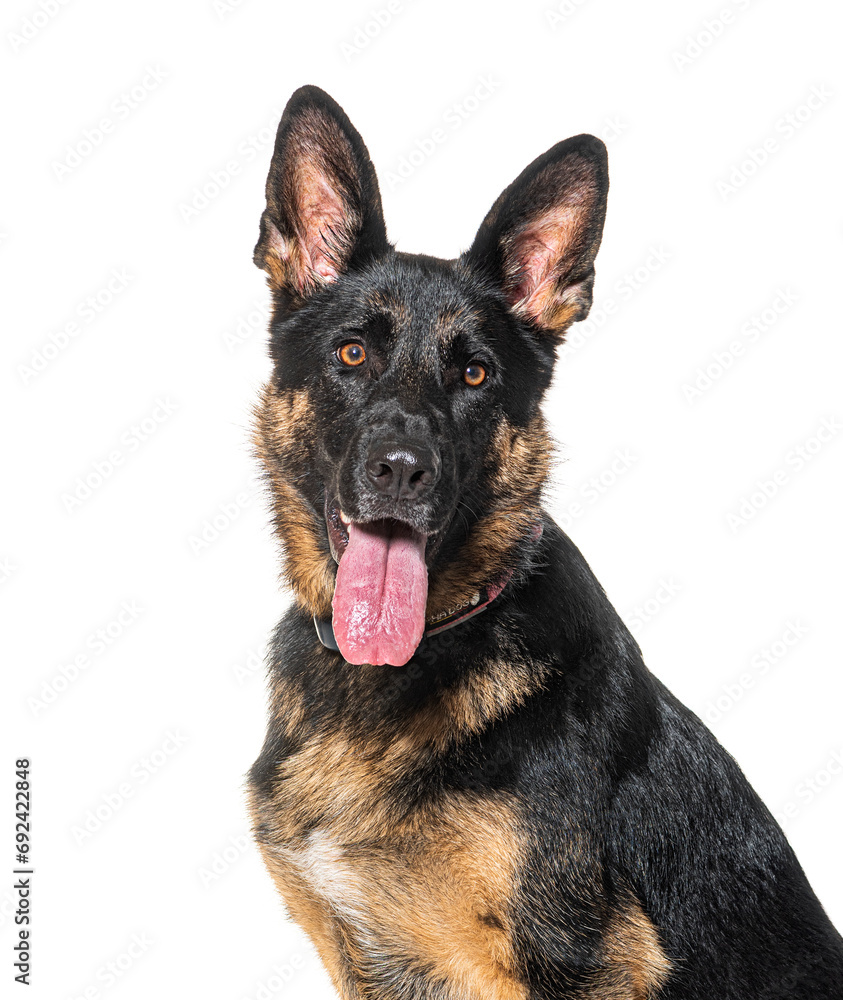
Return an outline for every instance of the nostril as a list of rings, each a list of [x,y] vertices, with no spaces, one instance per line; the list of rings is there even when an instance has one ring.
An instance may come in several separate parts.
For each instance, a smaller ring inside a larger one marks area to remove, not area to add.
[[[415,499],[434,485],[438,478],[439,458],[427,448],[417,445],[409,445],[393,441],[383,441],[373,446],[365,463],[365,471],[370,481],[378,491],[389,495],[394,499]]]
[[[409,483],[411,486],[422,485],[426,485],[430,480],[430,474],[425,470],[418,470],[411,474],[409,479]]]

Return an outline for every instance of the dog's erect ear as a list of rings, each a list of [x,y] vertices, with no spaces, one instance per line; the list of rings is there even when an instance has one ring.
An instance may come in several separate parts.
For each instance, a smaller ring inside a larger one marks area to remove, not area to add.
[[[383,253],[389,248],[376,175],[361,137],[333,99],[318,87],[308,86],[296,91],[287,104],[279,126],[266,186],[267,206],[261,217],[259,239],[254,252],[255,263],[266,271],[272,288],[286,293],[292,304],[300,304],[312,292],[336,280],[341,273]]]
[[[607,158],[604,143],[591,135],[580,135],[561,142],[531,163],[497,200],[482,224],[473,244],[462,260],[487,274],[501,288],[514,313],[530,324],[560,339],[570,324],[585,317],[591,307],[595,257],[601,241],[608,188]]]

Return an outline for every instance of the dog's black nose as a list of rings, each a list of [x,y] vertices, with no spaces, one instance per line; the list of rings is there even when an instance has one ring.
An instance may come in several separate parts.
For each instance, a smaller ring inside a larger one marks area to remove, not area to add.
[[[392,441],[375,443],[370,449],[365,464],[366,474],[377,490],[395,499],[416,499],[438,482],[440,471],[440,458],[432,449],[415,444],[407,445]]]

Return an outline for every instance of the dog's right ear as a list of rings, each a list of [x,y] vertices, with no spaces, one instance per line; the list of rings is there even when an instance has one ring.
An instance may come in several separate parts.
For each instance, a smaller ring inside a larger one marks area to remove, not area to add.
[[[254,262],[266,271],[272,290],[282,293],[291,308],[302,304],[314,291],[336,280],[340,274],[389,250],[376,175],[362,139],[338,104],[318,87],[306,86],[296,91],[289,100],[279,125],[266,186],[266,208],[260,220],[260,236],[254,252]]]

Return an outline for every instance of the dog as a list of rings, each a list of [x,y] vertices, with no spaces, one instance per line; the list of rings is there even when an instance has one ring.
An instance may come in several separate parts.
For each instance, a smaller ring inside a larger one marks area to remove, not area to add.
[[[310,85],[293,93],[278,128],[254,260],[266,273],[273,300],[269,350],[275,367],[256,410],[255,436],[294,602],[276,629],[269,652],[271,712],[266,742],[247,779],[254,836],[290,915],[309,934],[342,1000],[826,1000],[843,997],[843,942],[819,904],[782,832],[732,759],[697,718],[647,672],[638,647],[577,549],[541,506],[553,449],[540,408],[567,327],[588,314],[607,203],[608,173],[605,146],[589,134],[563,140],[530,164],[493,204],[469,249],[454,261],[397,252],[388,241],[375,171],[359,134],[332,97]]]

